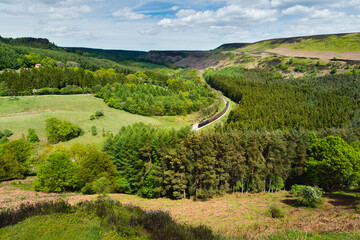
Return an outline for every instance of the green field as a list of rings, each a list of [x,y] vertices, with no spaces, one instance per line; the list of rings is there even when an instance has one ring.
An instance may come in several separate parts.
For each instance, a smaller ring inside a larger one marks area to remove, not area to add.
[[[126,237],[122,237],[115,231],[107,227],[101,226],[101,220],[97,217],[90,219],[83,216],[78,216],[74,214],[62,214],[58,213],[53,215],[43,216],[38,216],[26,219],[26,220],[18,224],[0,229],[0,239],[26,240],[27,239],[75,239],[127,239]]]
[[[45,128],[45,120],[51,117],[55,117],[64,120],[68,120],[79,125],[85,132],[86,139],[91,135],[89,132],[92,125],[96,126],[101,136],[101,130],[116,132],[123,126],[131,125],[136,122],[141,122],[155,126],[166,127],[178,126],[174,117],[149,117],[132,114],[124,111],[114,109],[107,106],[102,100],[89,95],[73,95],[63,96],[53,95],[55,96],[18,97],[14,99],[6,98],[0,98],[0,129],[9,129],[14,132],[14,137],[18,138],[23,132],[26,136],[28,128],[34,128],[41,139],[46,137]],[[104,110],[104,117],[94,120],[90,120],[89,116],[94,113],[98,109]],[[93,140],[97,141],[98,135]]]
[[[324,39],[304,39],[300,42],[299,43],[289,44],[289,47],[294,50],[317,51],[334,51],[338,52],[353,51],[360,51],[360,36],[359,32],[354,34],[350,34],[343,36],[330,36]]]

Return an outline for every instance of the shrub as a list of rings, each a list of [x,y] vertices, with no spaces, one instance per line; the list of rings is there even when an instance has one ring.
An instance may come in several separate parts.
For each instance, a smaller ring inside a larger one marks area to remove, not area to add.
[[[46,215],[56,213],[66,213],[71,211],[71,205],[63,200],[58,200],[54,201],[42,202],[32,203],[28,202],[19,204],[21,205],[17,208],[10,208],[0,211],[0,228],[7,227],[5,226],[13,225],[24,220],[29,217],[40,215]]]
[[[330,74],[334,74],[337,73],[337,69],[338,71],[337,67],[333,67],[330,73]]]
[[[13,132],[12,131],[8,129],[4,129],[3,132],[3,134],[7,137],[9,137],[13,135]]]
[[[94,114],[90,115],[90,120],[95,120],[96,118]]]
[[[91,134],[94,136],[98,135],[97,134],[97,130],[96,126],[92,126],[91,129]]]
[[[284,63],[281,63],[277,65],[277,67],[284,71],[286,71],[288,69],[288,65]]]
[[[101,177],[93,182],[92,185],[93,190],[98,194],[102,194],[105,195],[111,192],[111,182],[105,177]]]
[[[52,143],[56,143],[62,141],[67,141],[73,138],[75,138],[79,136],[83,133],[82,129],[77,125],[65,120],[62,121],[54,117],[46,120],[46,134],[49,142]]]
[[[5,144],[3,143],[9,142],[9,140],[6,136],[2,136],[4,137],[0,138],[0,144]]]
[[[271,204],[273,205],[270,205],[266,211],[266,215],[267,215],[273,218],[282,218],[284,216],[284,212],[281,208],[281,207],[275,204]]]
[[[34,187],[36,191],[59,192],[64,191],[68,189],[72,190],[77,188],[78,184],[78,180],[77,175],[78,165],[72,162],[67,154],[60,152],[54,152],[48,156],[46,160],[47,162],[39,167],[38,174],[37,173],[38,179],[34,183]]]
[[[302,65],[298,65],[295,67],[295,71],[298,72],[302,72],[302,73],[306,72],[307,68],[308,67],[304,64],[300,64]]]
[[[100,109],[101,110],[96,110],[95,115],[97,118],[104,116],[104,111]]]
[[[28,134],[27,138],[29,142],[39,142],[39,138],[34,129],[30,128],[28,130]]]
[[[298,201],[300,205],[314,207],[316,207],[316,205],[321,203],[321,199],[323,191],[318,187],[314,187],[302,185],[293,185],[291,189],[290,193],[295,196],[298,197]]]

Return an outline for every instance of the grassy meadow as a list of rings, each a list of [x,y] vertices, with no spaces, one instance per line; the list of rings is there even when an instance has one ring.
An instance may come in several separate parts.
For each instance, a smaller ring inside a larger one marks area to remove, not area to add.
[[[41,139],[46,137],[45,128],[45,120],[51,117],[55,117],[64,120],[68,120],[79,125],[85,131],[85,135],[76,140],[77,141],[98,141],[101,137],[101,133],[102,129],[112,132],[117,132],[123,126],[131,125],[136,122],[141,122],[155,126],[164,127],[181,127],[185,122],[179,124],[174,116],[158,117],[150,117],[142,116],[111,108],[106,105],[102,100],[89,95],[69,95],[65,96],[57,95],[50,96],[36,96],[9,98],[0,98],[0,129],[9,129],[14,132],[14,138],[20,138],[22,133],[27,134],[28,128],[34,128]],[[94,112],[100,109],[104,111],[104,116],[98,119],[90,120],[90,115],[96,113]],[[98,136],[94,137],[89,133],[92,125],[97,126]]]
[[[159,210],[167,211],[176,222],[194,226],[205,225],[226,239],[342,239],[360,239],[360,214],[354,211],[354,205],[360,201],[359,195],[339,192],[328,194],[323,197],[323,204],[318,208],[301,207],[297,205],[295,200],[286,190],[275,193],[242,193],[226,194],[222,196],[217,196],[206,201],[193,201],[192,199],[172,200],[166,198],[150,199],[145,199],[135,195],[117,194],[112,194],[108,196],[122,203],[137,206],[146,211]],[[18,224],[0,229],[0,239],[32,239],[36,238],[45,239],[123,239],[116,232],[100,224],[100,220],[96,217],[88,218],[74,214],[55,214],[53,215],[32,217]],[[62,198],[73,204],[83,201],[96,199],[98,195],[84,195],[76,193],[66,193],[58,194],[33,191],[31,187],[34,177],[30,177],[24,180],[4,182],[0,186],[0,208],[17,206],[24,202],[35,202]],[[282,217],[273,218],[268,215],[268,210],[271,205],[278,205],[282,212]],[[136,239],[148,239],[145,234]]]

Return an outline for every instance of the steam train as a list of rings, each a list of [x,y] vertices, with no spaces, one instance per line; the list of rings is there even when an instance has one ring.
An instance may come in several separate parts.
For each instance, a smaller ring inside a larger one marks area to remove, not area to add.
[[[219,113],[213,117],[209,119],[198,124],[198,128],[200,128],[206,126],[208,124],[209,124],[219,118],[223,115],[225,114],[229,107],[229,101],[227,101],[224,97],[224,99],[226,103],[226,107]]]

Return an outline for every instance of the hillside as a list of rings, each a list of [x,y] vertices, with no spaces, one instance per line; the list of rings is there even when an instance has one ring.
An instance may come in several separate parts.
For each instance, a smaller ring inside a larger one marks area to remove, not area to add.
[[[284,75],[292,75],[299,76],[312,71],[315,64],[318,63],[317,69],[319,75],[323,75],[331,71],[335,66],[341,72],[345,72],[360,64],[360,33],[350,33],[348,34],[336,34],[298,37],[284,38],[265,40],[253,43],[235,43],[225,44],[213,50],[209,51],[150,51],[145,58],[149,60],[162,62],[168,61],[179,67],[183,67],[187,66],[200,69],[214,68],[232,66],[239,66],[249,68],[255,68],[271,72],[279,71]],[[289,62],[297,62],[299,66],[306,65],[306,69],[300,70],[293,66],[280,66],[281,63],[285,64]]]

